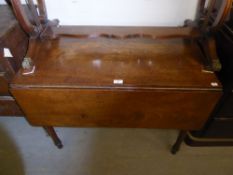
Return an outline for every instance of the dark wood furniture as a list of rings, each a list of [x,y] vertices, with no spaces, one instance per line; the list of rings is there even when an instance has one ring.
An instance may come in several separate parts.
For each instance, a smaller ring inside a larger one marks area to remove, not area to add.
[[[49,21],[45,15],[46,9],[43,1],[38,1],[41,6],[38,13],[32,1],[27,1],[31,11],[32,20],[26,16],[18,0],[11,0],[16,15],[22,27],[31,37],[28,51],[23,63],[23,67],[17,74],[11,84],[11,92],[24,112],[28,121],[33,125],[42,126],[46,129],[56,145],[61,148],[62,144],[52,127],[57,126],[104,127],[172,128],[182,130],[172,150],[172,154],[177,152],[188,130],[198,130],[203,126],[220,98],[222,94],[222,86],[213,72],[219,68],[215,51],[215,44],[210,35],[217,29],[224,19],[229,9],[229,5],[232,1],[228,0],[221,4],[221,10],[215,17],[213,13],[215,2],[211,0],[206,10],[202,2],[200,20],[186,22],[184,27],[165,28],[155,27],[65,27],[57,28],[58,20]],[[214,23],[209,20],[215,18]]]
[[[19,69],[21,67],[21,63],[26,53],[28,45],[28,37],[21,28],[14,16],[12,10],[6,5],[0,5],[0,17],[1,15],[0,22],[0,116],[23,116],[22,112],[16,103],[14,99],[10,94],[8,86],[15,74]],[[4,57],[4,49],[10,50],[12,57],[5,55]]]
[[[204,71],[201,61],[202,54],[196,44],[182,39],[164,40],[138,39],[117,40],[113,39],[83,39],[60,37],[59,39],[42,41],[38,40],[31,42],[32,50],[30,57],[33,59],[36,69],[34,74],[25,76],[22,71],[19,71],[11,85],[11,91],[25,113],[29,122],[34,125],[41,126],[88,126],[129,127],[174,128],[187,130],[191,129],[199,129],[207,119],[221,95],[221,85],[216,78],[214,74]]]
[[[217,43],[218,54],[222,64],[222,70],[219,72],[217,74],[223,86],[223,90],[224,94],[219,103],[218,108],[214,111],[212,115],[208,121],[202,129],[198,131],[193,131],[188,134],[186,141],[189,145],[194,146],[233,146],[233,61],[232,57],[233,53],[233,31],[232,33],[233,25],[233,11],[232,11],[229,19],[224,25],[221,29],[216,35]]]

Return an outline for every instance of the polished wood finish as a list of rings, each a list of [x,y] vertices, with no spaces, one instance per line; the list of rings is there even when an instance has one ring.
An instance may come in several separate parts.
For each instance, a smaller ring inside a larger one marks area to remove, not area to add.
[[[212,73],[203,72],[203,67],[201,59],[203,55],[195,42],[191,42],[183,39],[167,39],[163,40],[137,39],[118,40],[112,39],[80,39],[62,37],[56,40],[35,41],[34,46],[30,45],[33,51],[29,51],[28,56],[32,58],[36,66],[36,72],[31,76],[24,76],[19,72],[12,83],[12,87],[65,87],[86,88],[90,87],[95,88],[127,88],[139,89],[142,88],[169,88],[214,89],[221,90],[221,84]],[[124,79],[124,86],[117,86],[113,84],[113,79]],[[213,87],[210,83],[216,82],[219,86]]]
[[[217,91],[216,92],[171,90],[132,90],[128,89],[122,90],[106,90],[102,89],[98,90],[92,89],[88,90],[70,89],[69,88],[63,89],[49,89],[43,88],[17,89],[15,88],[11,91],[24,111],[29,122],[33,125],[68,126],[93,127],[126,127],[149,128],[162,128],[185,129],[197,129],[201,128],[208,117],[215,104],[213,102],[217,101],[221,93]]]
[[[207,14],[204,25],[199,25],[199,20],[185,22],[185,27],[170,28],[140,27],[66,27],[57,28],[58,20],[44,24],[38,20],[39,15],[36,11],[32,1],[28,1],[32,9],[31,14],[34,18],[34,23],[27,23],[27,17],[23,14],[21,6],[16,0],[12,0],[12,5],[22,26],[31,37],[29,49],[27,55],[30,61],[30,72],[25,73],[25,68],[19,71],[11,85],[11,91],[17,101],[24,111],[29,122],[34,125],[45,126],[51,126],[47,128],[54,140],[58,140],[52,126],[111,127],[122,127],[173,128],[182,130],[172,150],[173,154],[178,150],[187,130],[201,128],[211,113],[222,94],[222,87],[213,72],[205,69],[205,59],[209,60],[212,67],[212,60],[216,59],[215,48],[209,42],[208,37],[213,26],[208,25],[212,7]],[[205,40],[206,47],[201,47],[196,43],[201,40]],[[30,31],[32,27],[35,35]],[[37,28],[42,25],[42,30]]]
[[[166,39],[162,40],[142,39],[127,39],[123,40],[111,39],[81,39],[66,37],[61,37],[56,40],[39,40],[32,42],[29,54],[33,59],[36,66],[35,74],[24,76],[20,70],[11,85],[11,91],[24,111],[31,124],[36,125],[63,126],[101,126],[124,127],[149,127],[187,129],[199,129],[207,119],[221,95],[221,84],[216,78],[214,74],[202,71],[203,67],[200,58],[202,55],[196,43],[187,41],[183,39]],[[121,79],[125,82],[121,85],[117,85],[112,82],[116,79]],[[212,87],[212,83],[217,83],[216,87]],[[68,99],[68,103],[64,102]]]

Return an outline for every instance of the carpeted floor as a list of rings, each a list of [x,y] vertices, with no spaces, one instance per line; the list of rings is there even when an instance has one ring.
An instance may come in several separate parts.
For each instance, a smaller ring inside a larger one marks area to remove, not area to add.
[[[233,175],[233,147],[204,147],[199,148],[187,146],[183,144],[179,153],[175,156],[170,154],[169,149],[175,140],[177,135],[177,131],[169,130],[145,129],[106,129],[66,128],[55,128],[63,142],[64,146],[63,150],[58,150],[53,144],[42,128],[32,127],[22,118],[0,118],[0,175]]]

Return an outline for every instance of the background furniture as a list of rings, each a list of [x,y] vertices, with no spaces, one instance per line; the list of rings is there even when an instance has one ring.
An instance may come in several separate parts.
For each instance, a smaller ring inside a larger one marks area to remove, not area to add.
[[[192,146],[220,146],[218,145],[227,146],[233,146],[233,31],[232,33],[233,27],[233,13],[231,12],[230,16],[230,20],[224,24],[220,31],[216,34],[218,54],[222,64],[222,70],[217,73],[218,76],[223,85],[223,90],[224,94],[218,105],[218,106],[202,130],[190,132],[186,140],[187,143]]]
[[[6,5],[0,5],[0,17],[1,15],[0,22],[0,116],[19,116],[23,115],[22,112],[9,92],[9,86],[8,86],[15,74],[19,69],[21,67],[21,63],[26,53],[28,45],[28,37],[21,28],[14,16],[11,9]],[[9,50],[13,57],[4,57],[4,48]]]

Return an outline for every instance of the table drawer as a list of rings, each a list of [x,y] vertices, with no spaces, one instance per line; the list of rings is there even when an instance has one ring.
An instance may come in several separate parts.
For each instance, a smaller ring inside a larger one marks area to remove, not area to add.
[[[206,121],[215,105],[221,95],[221,91],[215,91],[161,90],[117,90],[85,89],[42,89],[32,88],[27,89],[13,88],[12,92],[21,107],[25,113],[28,120],[31,124],[36,125],[67,126],[81,126],[86,127],[90,126],[99,127],[122,127],[155,128],[197,129],[200,129]]]
[[[23,116],[23,114],[21,110],[16,103],[14,99],[10,96],[0,96],[0,116]]]

